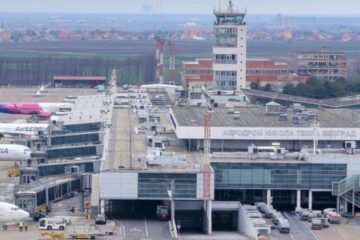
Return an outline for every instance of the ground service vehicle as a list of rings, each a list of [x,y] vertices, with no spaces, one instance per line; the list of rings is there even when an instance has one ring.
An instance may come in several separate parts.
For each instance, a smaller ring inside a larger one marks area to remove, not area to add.
[[[167,206],[159,205],[156,210],[156,214],[158,218],[164,221],[167,221],[169,218],[169,207]]]
[[[116,226],[114,221],[107,221],[109,222],[105,225],[96,225],[82,226],[84,225],[78,226],[72,226],[72,229],[69,235],[71,239],[96,239],[96,237],[99,237],[109,235],[114,235]]]
[[[53,217],[55,218],[43,218],[39,220],[38,225],[38,229],[41,230],[61,230],[61,231],[65,230],[66,226],[66,222],[63,218],[59,218]]]
[[[321,219],[320,217],[320,219],[322,223],[322,228],[328,228],[329,227],[329,223],[327,218],[322,217]]]
[[[341,222],[341,217],[338,213],[334,212],[328,212],[326,215],[326,216],[328,219],[329,223],[336,224],[340,224]]]
[[[12,169],[9,169],[7,173],[8,173],[8,177],[16,177],[20,176],[20,169],[16,168]]]

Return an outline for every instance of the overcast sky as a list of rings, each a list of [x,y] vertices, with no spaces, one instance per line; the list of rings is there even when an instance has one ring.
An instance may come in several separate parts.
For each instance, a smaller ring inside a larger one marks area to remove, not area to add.
[[[163,8],[163,13],[168,13],[211,14],[214,7],[218,5],[219,0],[0,0],[0,12],[64,12],[69,13],[73,12],[100,13],[140,13],[144,11],[161,13]],[[291,14],[311,14],[334,15],[360,15],[360,0],[234,0],[235,4],[240,8],[247,7],[249,13],[274,14],[274,13]],[[225,7],[227,0],[220,0]]]

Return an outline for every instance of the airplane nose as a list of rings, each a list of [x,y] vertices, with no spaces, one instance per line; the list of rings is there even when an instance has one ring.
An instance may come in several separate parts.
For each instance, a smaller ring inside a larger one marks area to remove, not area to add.
[[[28,218],[30,217],[28,216],[30,216],[28,212],[21,210],[21,216],[23,219]]]

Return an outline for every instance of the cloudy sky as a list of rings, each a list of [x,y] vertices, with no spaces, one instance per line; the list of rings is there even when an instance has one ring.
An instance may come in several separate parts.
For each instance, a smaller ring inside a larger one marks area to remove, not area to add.
[[[0,0],[1,5],[0,12],[61,12],[112,13],[140,13],[145,11],[149,12],[166,13],[171,13],[208,14],[212,12],[213,8],[219,4],[219,0]],[[235,4],[240,8],[247,7],[249,13],[274,14],[274,13],[291,14],[311,14],[334,15],[360,15],[360,0],[266,0],[234,0]],[[220,0],[224,6],[227,4],[227,0]]]

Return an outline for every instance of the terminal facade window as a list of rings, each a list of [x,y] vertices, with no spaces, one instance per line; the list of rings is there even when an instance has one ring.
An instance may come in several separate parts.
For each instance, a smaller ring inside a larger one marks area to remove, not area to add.
[[[96,146],[93,146],[89,147],[79,147],[75,148],[59,149],[48,150],[47,153],[47,155],[48,159],[63,158],[69,158],[85,156],[97,155],[97,153]]]
[[[197,193],[197,175],[193,174],[159,173],[139,173],[138,178],[138,191],[139,198],[169,198],[167,190],[171,188],[172,181],[174,185],[175,190],[174,195],[175,198],[192,199],[196,199]]]
[[[315,189],[327,190],[331,191],[333,182],[337,182],[346,177],[347,175],[347,164],[312,164],[306,163],[302,164],[286,163],[212,163],[215,173],[215,188],[218,189],[300,189],[306,190]]]
[[[235,54],[215,54],[215,55],[214,59],[215,63],[232,64],[236,64],[237,62],[237,55]]]
[[[101,128],[101,123],[88,123],[84,124],[68,125],[66,125],[63,128],[63,129],[71,132],[80,132],[95,131],[99,131]]]
[[[55,145],[72,144],[79,143],[98,142],[99,140],[99,134],[97,133],[93,133],[91,134],[75,135],[63,136],[59,136],[51,137],[51,145]]]

